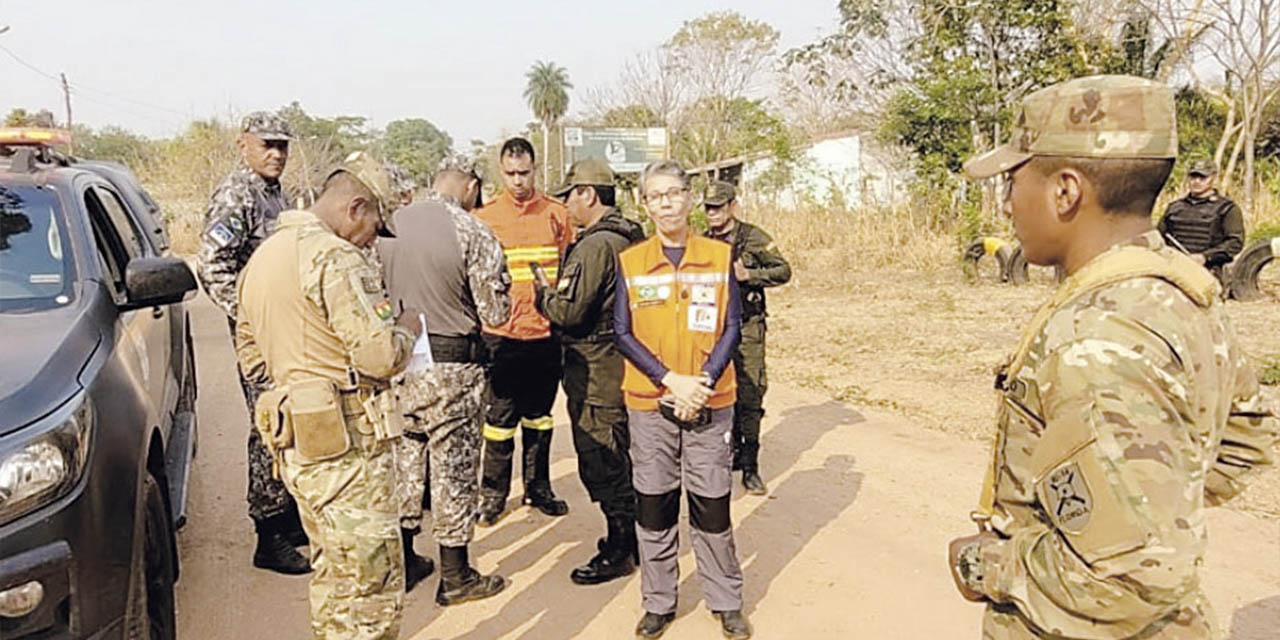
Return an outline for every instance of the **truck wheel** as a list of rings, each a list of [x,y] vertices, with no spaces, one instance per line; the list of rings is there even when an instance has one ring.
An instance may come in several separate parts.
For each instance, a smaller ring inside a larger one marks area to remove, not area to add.
[[[143,491],[143,532],[141,550],[133,557],[128,613],[125,626],[129,640],[172,640],[176,638],[176,623],[174,585],[175,579],[173,556],[173,531],[161,486],[149,472],[145,477]]]
[[[1273,240],[1257,241],[1242,252],[1232,265],[1230,284],[1230,294],[1235,300],[1246,301],[1256,300],[1264,295],[1258,283],[1260,273],[1264,267],[1274,259]]]

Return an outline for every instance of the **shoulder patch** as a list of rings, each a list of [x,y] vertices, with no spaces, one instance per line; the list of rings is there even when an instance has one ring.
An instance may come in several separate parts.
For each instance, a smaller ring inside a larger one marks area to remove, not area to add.
[[[1057,526],[1068,533],[1081,533],[1090,521],[1093,509],[1093,496],[1076,462],[1072,462],[1056,469],[1043,481],[1046,485],[1044,494],[1049,504],[1046,505],[1047,511]]]
[[[228,226],[225,222],[218,222],[207,231],[205,235],[209,240],[219,248],[225,248],[229,246],[234,242],[236,235]]]
[[[380,293],[382,290],[382,286],[379,280],[374,275],[362,275],[360,278],[361,285],[364,292],[369,294]]]

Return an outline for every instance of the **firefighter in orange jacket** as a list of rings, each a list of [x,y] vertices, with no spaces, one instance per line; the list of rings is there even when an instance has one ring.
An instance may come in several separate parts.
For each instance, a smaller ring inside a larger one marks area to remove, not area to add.
[[[737,556],[730,517],[731,467],[731,434],[737,382],[732,359],[740,338],[741,303],[730,245],[691,233],[687,220],[692,201],[686,173],[677,162],[663,161],[649,165],[640,177],[645,209],[654,222],[655,236],[620,253],[614,312],[615,341],[626,359],[622,388],[628,413],[633,484],[637,498],[636,532],[641,563],[643,615],[635,630],[639,638],[658,638],[675,618],[678,578],[678,519],[681,488],[687,489],[692,543],[703,585],[704,600],[721,623],[724,636],[733,640],[749,639],[752,628],[743,613],[743,573]]]
[[[522,430],[524,502],[550,516],[563,516],[569,507],[552,492],[549,472],[552,420],[550,414],[561,375],[561,351],[551,334],[549,321],[535,309],[536,292],[531,264],[539,264],[554,287],[560,261],[573,236],[563,205],[536,191],[533,184],[535,161],[533,146],[524,138],[516,137],[504,142],[499,155],[504,191],[497,199],[475,212],[478,218],[493,229],[503,246],[512,280],[510,317],[507,323],[497,328],[484,327],[483,337],[488,351],[489,377],[489,407],[486,418],[480,520],[483,525],[493,525],[502,517],[510,488],[516,429]]]

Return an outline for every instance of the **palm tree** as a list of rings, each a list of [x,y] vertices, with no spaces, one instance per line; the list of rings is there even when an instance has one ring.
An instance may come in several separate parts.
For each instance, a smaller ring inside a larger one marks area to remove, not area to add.
[[[526,74],[528,82],[523,94],[534,116],[541,122],[543,130],[543,141],[544,189],[549,183],[548,167],[550,163],[548,154],[550,130],[561,117],[567,112],[569,101],[567,90],[573,88],[568,78],[567,69],[552,62],[537,61]]]

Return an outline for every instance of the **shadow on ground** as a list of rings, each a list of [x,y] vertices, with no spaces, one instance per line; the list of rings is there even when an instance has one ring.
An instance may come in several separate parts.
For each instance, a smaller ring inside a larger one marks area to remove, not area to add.
[[[1233,614],[1228,640],[1272,640],[1280,634],[1280,596],[1275,596],[1254,602],[1239,609]]]
[[[549,553],[560,555],[555,565],[529,582],[518,581],[509,587],[518,593],[495,614],[488,616],[461,638],[486,639],[498,637],[537,620],[519,635],[524,639],[577,637],[595,617],[581,612],[602,610],[633,580],[640,580],[638,571],[629,578],[591,587],[574,586],[567,577],[572,569],[595,554],[596,536],[602,534],[597,507],[584,505],[580,508],[592,512],[590,533],[582,536],[573,516],[549,521],[516,506],[480,544],[487,550],[509,550],[496,566],[496,573],[510,577],[528,569]],[[815,535],[855,500],[863,476],[854,471],[854,457],[847,455],[829,455],[822,467],[793,473],[786,481],[771,489],[771,498],[763,503],[737,527],[739,555],[744,565],[748,611],[767,593],[768,586]],[[794,466],[827,432],[838,427],[866,421],[863,416],[842,403],[830,402],[785,410],[777,424],[764,435],[762,469],[773,478]],[[404,630],[428,630],[438,610],[430,601],[436,585],[434,576],[416,589],[405,612]],[[683,583],[680,616],[690,611],[701,598],[699,587]],[[682,555],[689,554],[687,524],[682,524]],[[566,598],[573,598],[574,607],[556,606]],[[619,637],[631,635],[630,627],[619,630]]]

